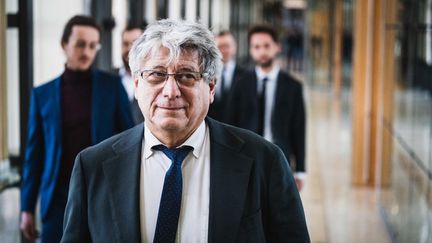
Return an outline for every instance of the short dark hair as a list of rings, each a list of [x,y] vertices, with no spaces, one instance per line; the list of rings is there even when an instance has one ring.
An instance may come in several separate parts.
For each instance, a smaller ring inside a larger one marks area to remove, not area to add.
[[[87,26],[95,28],[99,33],[100,36],[101,31],[100,27],[93,18],[88,16],[82,15],[76,15],[70,19],[66,24],[63,33],[61,40],[61,43],[67,43],[72,32],[73,27],[77,25],[82,26]]]
[[[222,30],[218,32],[216,36],[218,37],[228,35],[230,35],[234,37],[234,35],[231,31],[227,30]]]
[[[147,26],[147,23],[144,19],[140,24],[134,23],[129,22],[123,32],[128,31],[130,31],[135,29],[139,29],[143,31],[144,31]]]
[[[250,43],[251,36],[254,34],[259,33],[264,33],[270,35],[274,42],[278,43],[279,41],[279,36],[277,30],[272,27],[268,25],[254,25],[248,32],[248,43]]]

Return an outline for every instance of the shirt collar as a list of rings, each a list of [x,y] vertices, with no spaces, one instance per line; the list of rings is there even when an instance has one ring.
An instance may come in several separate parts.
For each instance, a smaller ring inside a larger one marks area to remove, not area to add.
[[[235,61],[233,60],[228,61],[225,65],[224,63],[226,70],[229,70],[234,69],[235,65]]]
[[[256,72],[258,81],[259,80],[261,80],[265,77],[266,77],[270,80],[267,81],[272,81],[277,79],[277,76],[280,70],[280,67],[276,65],[269,73],[264,73],[259,67],[255,67]]]
[[[122,65],[119,69],[119,76],[123,77],[126,76],[131,77],[131,75],[127,72],[125,67],[123,66]]]
[[[193,147],[193,154],[196,158],[200,157],[203,151],[203,145],[205,141],[206,135],[206,131],[207,127],[204,120],[203,120],[199,126],[185,142],[177,147],[188,146]],[[154,151],[151,149],[153,146],[163,144],[155,137],[147,126],[144,121],[144,136],[145,140],[144,145],[144,155],[146,160],[153,155]]]

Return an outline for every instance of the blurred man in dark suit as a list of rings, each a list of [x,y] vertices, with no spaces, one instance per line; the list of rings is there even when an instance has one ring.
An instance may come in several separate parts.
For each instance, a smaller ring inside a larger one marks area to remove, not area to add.
[[[128,62],[129,60],[128,55],[134,41],[139,38],[139,37],[143,32],[145,28],[146,24],[139,25],[135,25],[129,24],[122,33],[121,40],[122,43],[121,46],[122,61],[123,65],[119,68],[114,69],[114,73],[119,75],[121,77],[123,86],[127,93],[134,122],[136,124],[143,122],[143,117],[136,100],[134,96],[134,85],[130,68]]]
[[[228,97],[230,96],[232,88],[242,75],[245,71],[242,67],[237,64],[235,59],[237,46],[236,41],[232,33],[228,31],[222,31],[217,34],[215,39],[217,46],[220,51],[222,55],[222,64],[223,62],[222,70],[217,80],[215,98],[214,102],[210,105],[209,112],[209,116],[219,121],[226,122],[226,118],[227,110],[230,109],[230,104],[228,104]]]
[[[260,25],[250,29],[248,37],[250,54],[256,64],[255,69],[247,73],[234,85],[232,93],[229,103],[230,107],[228,117],[228,123],[253,131],[267,139],[280,147],[289,161],[295,172],[294,176],[299,190],[301,190],[303,186],[305,178],[305,131],[306,121],[302,87],[301,83],[296,80],[287,73],[281,70],[276,59],[280,51],[280,48],[277,31],[270,26]]]

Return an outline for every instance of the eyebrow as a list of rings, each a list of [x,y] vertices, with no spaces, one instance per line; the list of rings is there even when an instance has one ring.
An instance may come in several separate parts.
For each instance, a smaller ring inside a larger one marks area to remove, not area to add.
[[[179,71],[187,71],[198,72],[195,68],[188,66],[182,66],[184,67],[180,67],[176,70]]]
[[[181,64],[175,67],[177,71],[183,71],[200,72],[199,68],[198,66],[198,70],[192,66],[187,64]],[[157,64],[154,66],[152,66],[147,69],[160,69],[167,70],[167,67],[163,65]]]

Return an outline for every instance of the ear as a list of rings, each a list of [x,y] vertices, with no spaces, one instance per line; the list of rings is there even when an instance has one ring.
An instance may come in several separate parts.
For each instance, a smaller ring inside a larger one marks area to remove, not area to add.
[[[61,46],[64,51],[65,51],[65,47],[67,43],[66,43],[62,41],[61,42]]]
[[[133,80],[135,87],[136,90],[138,87],[139,78],[138,77],[137,78],[135,74]]]
[[[209,98],[210,100],[210,104],[213,103],[214,99],[214,97],[216,89],[216,80],[210,80],[209,85],[209,90],[210,94]]]
[[[135,76],[133,76],[134,88],[134,96],[137,101],[138,99],[138,86],[139,78]]]
[[[282,49],[282,46],[280,42],[277,42],[277,52],[280,53]]]

